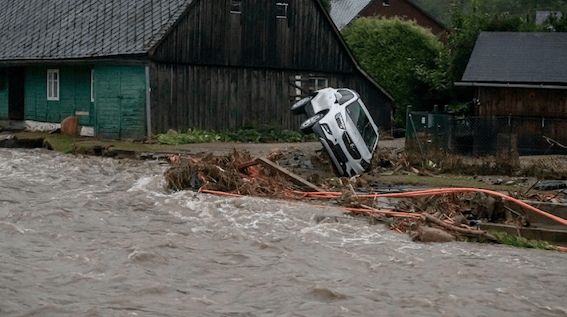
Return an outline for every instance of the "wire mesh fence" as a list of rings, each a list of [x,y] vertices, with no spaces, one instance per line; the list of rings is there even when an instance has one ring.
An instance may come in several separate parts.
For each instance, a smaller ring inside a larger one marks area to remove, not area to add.
[[[544,155],[562,155],[567,154],[567,119],[523,117],[518,116],[462,117],[447,114],[423,112],[408,112],[406,130],[406,148],[418,150],[424,155],[433,150],[441,150],[460,155],[476,156],[497,155],[503,151],[516,153],[521,156]]]

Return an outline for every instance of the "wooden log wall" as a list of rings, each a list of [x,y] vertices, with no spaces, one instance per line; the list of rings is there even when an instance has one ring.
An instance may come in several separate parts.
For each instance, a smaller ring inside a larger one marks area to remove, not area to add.
[[[295,98],[295,88],[290,85],[296,75],[306,76],[314,74],[287,70],[273,70],[261,68],[206,66],[164,63],[153,63],[151,67],[151,109],[153,134],[163,133],[170,129],[185,131],[189,128],[209,129],[232,129],[249,126],[257,127],[270,126],[297,130],[305,116],[294,116],[289,109]],[[349,87],[360,93],[363,100],[369,109],[377,125],[383,127],[390,127],[390,112],[393,106],[386,97],[371,84],[359,75],[320,73],[316,75],[327,78],[330,87]]]
[[[194,0],[187,13],[157,47],[153,52],[153,59],[163,62],[226,66],[289,69],[311,71],[356,73],[355,66],[334,27],[315,0],[250,0],[242,1],[242,10],[240,14],[231,13],[231,0]],[[277,18],[277,3],[288,3],[287,18]]]
[[[480,87],[477,92],[481,102],[476,111],[476,115],[481,116],[499,116],[511,114],[521,116],[544,117],[554,117],[567,118],[567,89],[546,89],[524,88],[510,88]]]

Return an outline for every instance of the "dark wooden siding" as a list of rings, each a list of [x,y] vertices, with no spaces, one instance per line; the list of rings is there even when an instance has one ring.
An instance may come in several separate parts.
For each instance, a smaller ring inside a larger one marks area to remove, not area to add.
[[[289,109],[295,98],[295,89],[289,83],[298,75],[307,76],[311,74],[293,71],[256,68],[207,66],[161,63],[153,63],[151,70],[151,84],[152,90],[151,99],[152,133],[165,133],[168,129],[185,130],[189,128],[212,129],[233,129],[246,126],[262,127],[266,125],[297,130],[304,116],[294,116]],[[390,112],[393,106],[387,97],[360,75],[325,73],[315,74],[327,79],[330,87],[349,87],[358,91],[379,127],[390,127]]]
[[[153,52],[154,59],[163,62],[226,66],[290,69],[329,72],[355,72],[355,66],[328,19],[315,1],[297,0],[250,0],[242,1],[242,14],[230,14],[230,0],[195,0],[185,15]],[[288,16],[285,20],[276,17],[276,2],[288,2]]]
[[[567,90],[563,89],[543,89],[511,88],[481,87],[478,93],[480,100],[480,104],[476,109],[476,115],[483,116],[499,116],[511,114],[521,116],[567,118]]]

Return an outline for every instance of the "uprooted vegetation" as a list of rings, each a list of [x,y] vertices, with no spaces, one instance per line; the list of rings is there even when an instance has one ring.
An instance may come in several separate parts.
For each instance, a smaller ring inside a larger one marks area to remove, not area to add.
[[[174,164],[165,174],[169,187],[174,190],[188,189],[206,193],[234,196],[251,196],[293,200],[314,201],[318,204],[322,202],[333,205],[353,215],[363,215],[373,222],[384,222],[393,230],[410,235],[414,240],[426,242],[479,241],[518,244],[508,237],[496,235],[475,228],[475,222],[499,222],[521,227],[530,226],[529,215],[524,208],[519,208],[514,204],[515,198],[498,196],[491,196],[488,192],[454,191],[449,189],[425,191],[419,193],[381,194],[372,193],[362,194],[354,190],[355,187],[365,186],[364,182],[369,182],[365,175],[351,178],[341,178],[336,181],[329,179],[318,179],[318,191],[305,191],[299,186],[289,181],[290,175],[258,163],[249,155],[234,149],[230,154],[219,157],[209,155],[202,158],[172,155],[169,160]],[[542,243],[523,241],[524,246],[555,250],[555,247]],[[282,152],[274,152],[265,159],[277,161],[282,159]]]

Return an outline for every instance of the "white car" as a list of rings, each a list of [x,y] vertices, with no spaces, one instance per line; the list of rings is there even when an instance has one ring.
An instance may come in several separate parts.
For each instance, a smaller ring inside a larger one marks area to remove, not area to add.
[[[372,157],[379,140],[379,134],[378,129],[359,95],[354,90],[343,88],[338,89],[326,88],[317,91],[313,94],[298,101],[290,107],[294,114],[307,114],[308,118],[301,124],[300,129],[304,134],[315,133],[328,154],[339,176],[346,176],[351,177],[370,170]]]

